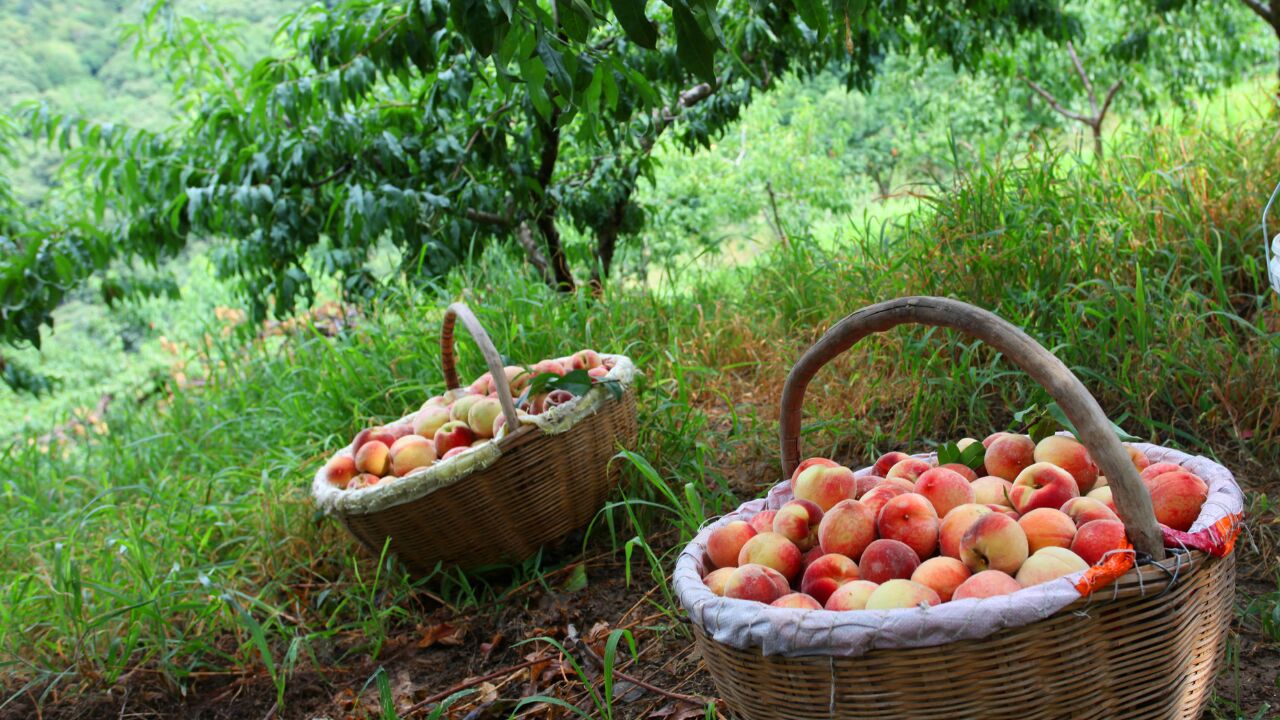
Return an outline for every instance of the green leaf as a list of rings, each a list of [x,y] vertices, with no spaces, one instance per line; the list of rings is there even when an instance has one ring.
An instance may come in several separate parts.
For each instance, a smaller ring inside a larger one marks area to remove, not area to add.
[[[573,97],[573,85],[571,76],[566,68],[563,55],[550,46],[543,38],[539,38],[536,48],[537,53],[560,94],[565,97]]]
[[[561,586],[561,591],[570,594],[575,593],[584,589],[588,586],[588,581],[585,563],[579,563],[570,572],[568,577]]]
[[[824,38],[828,28],[827,15],[824,4],[818,0],[796,0],[797,9],[804,23],[817,32],[820,41]]]
[[[677,43],[677,56],[683,65],[693,74],[704,81],[714,85],[716,81],[714,62],[714,45],[712,39],[706,36],[690,10],[682,1],[677,0],[672,7]]]
[[[655,49],[658,37],[657,27],[645,16],[644,10],[646,4],[645,0],[610,0],[610,4],[619,23],[630,40],[643,48]]]
[[[589,9],[583,6],[581,0],[555,0],[557,14],[561,27],[569,38],[580,43],[586,42],[593,24],[594,19]]]

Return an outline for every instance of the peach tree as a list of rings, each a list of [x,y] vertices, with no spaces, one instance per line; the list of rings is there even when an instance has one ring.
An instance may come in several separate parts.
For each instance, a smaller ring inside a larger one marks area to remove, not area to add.
[[[625,242],[635,242],[647,214],[634,193],[653,168],[652,150],[663,135],[690,151],[706,145],[736,119],[743,107],[786,75],[835,70],[849,86],[867,88],[886,52],[940,52],[964,67],[976,65],[992,46],[1029,32],[1058,43],[1071,36],[1077,25],[1055,0],[974,0],[962,4],[909,0],[890,2],[646,0],[352,0],[311,7],[285,19],[275,54],[243,64],[235,51],[235,30],[178,16],[167,0],[156,0],[130,34],[173,84],[173,122],[159,130],[124,127],[31,106],[20,111],[28,134],[61,148],[67,201],[0,231],[0,293],[4,340],[34,342],[67,291],[115,272],[102,288],[111,300],[166,290],[127,278],[134,263],[161,266],[197,239],[209,239],[219,275],[237,280],[257,318],[284,314],[315,297],[318,278],[335,277],[349,299],[371,298],[380,288],[369,263],[380,243],[395,246],[403,275],[414,280],[436,278],[493,242],[510,242],[551,287],[566,290],[605,283]],[[583,241],[566,242],[566,226]]]

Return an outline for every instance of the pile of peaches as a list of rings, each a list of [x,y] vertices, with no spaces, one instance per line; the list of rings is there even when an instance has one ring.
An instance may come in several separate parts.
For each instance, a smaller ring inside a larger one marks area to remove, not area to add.
[[[360,430],[349,446],[350,454],[336,455],[325,467],[325,476],[331,484],[346,490],[373,487],[470,451],[505,434],[506,419],[498,399],[498,389],[491,373],[486,372],[469,385],[430,398],[415,412],[391,424]],[[526,392],[538,384],[533,381],[544,374],[562,378],[572,371],[585,371],[592,383],[604,379],[614,362],[589,348],[569,356],[543,360],[529,367],[506,366],[504,372],[519,415],[537,416],[577,397],[570,389],[560,388],[534,393]]]
[[[715,567],[703,580],[718,595],[792,608],[846,611],[904,608],[1003,595],[1087,569],[1128,544],[1107,483],[1083,445],[1069,436],[1052,435],[1035,442],[1027,435],[997,432],[982,441],[982,452],[963,452],[973,463],[936,463],[899,452],[886,453],[875,462],[873,474],[859,476],[829,459],[811,458],[800,464],[791,478],[794,501],[721,526],[710,534],[707,557]],[[1209,491],[1204,480],[1179,465],[1151,462],[1136,448],[1126,447],[1150,495],[1158,522],[1185,532],[1196,519]],[[967,437],[955,445],[961,452],[978,442]]]

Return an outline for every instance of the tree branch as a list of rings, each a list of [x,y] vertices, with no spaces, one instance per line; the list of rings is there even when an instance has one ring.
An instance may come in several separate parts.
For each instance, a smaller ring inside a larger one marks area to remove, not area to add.
[[[1078,114],[1066,109],[1054,96],[1034,82],[1024,76],[1023,81],[1049,104],[1052,109],[1065,117],[1087,125],[1092,125],[1093,119]]]
[[[1101,109],[1097,116],[1098,123],[1101,124],[1107,113],[1114,96],[1124,83],[1124,78],[1116,82],[1108,91]]]
[[[1272,15],[1271,9],[1263,4],[1260,0],[1241,0],[1245,5],[1257,15],[1271,24],[1275,26],[1276,22]]]
[[[1094,116],[1098,116],[1097,96],[1094,88],[1079,58],[1072,41],[1068,41],[1067,46],[1068,52],[1076,70],[1087,92],[1087,97],[1089,101],[1091,110]]]
[[[522,222],[516,228],[515,235],[518,242],[525,251],[528,260],[539,272],[545,283],[554,287],[554,279],[550,271],[546,258],[542,253],[538,246],[532,230],[526,222]]]
[[[480,223],[508,227],[512,225],[513,221],[510,217],[490,212],[479,210],[472,208],[467,208],[464,212],[464,216],[469,220]]]
[[[696,105],[711,95],[714,89],[709,83],[701,83],[682,92],[679,96],[675,105],[666,107],[654,113],[654,131],[652,135],[641,140],[642,153],[647,153],[651,150],[657,139],[678,116],[679,112]]]

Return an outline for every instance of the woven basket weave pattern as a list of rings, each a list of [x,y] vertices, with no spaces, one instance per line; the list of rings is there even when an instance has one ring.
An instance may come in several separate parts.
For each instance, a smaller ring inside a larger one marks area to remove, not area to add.
[[[1202,714],[1222,662],[1233,603],[1234,555],[1219,560],[1194,550],[1190,567],[1184,558],[1177,582],[1169,588],[1169,575],[1155,567],[1130,572],[1111,587],[1037,623],[1007,630],[978,642],[958,642],[930,648],[878,650],[856,658],[763,656],[758,650],[740,650],[710,639],[695,625],[697,642],[718,690],[734,712],[747,720],[808,720],[848,718],[1035,720],[1077,718],[1197,719]]]
[[[498,442],[503,455],[493,464],[461,480],[415,500],[366,515],[343,515],[342,522],[371,552],[380,553],[385,540],[390,537],[390,548],[416,575],[431,573],[438,563],[470,567],[521,560],[533,554],[540,546],[588,523],[607,498],[620,474],[612,460],[619,446],[634,449],[637,433],[635,390],[628,390],[619,401],[608,402],[600,411],[561,433],[547,434],[535,427],[526,427]]]

